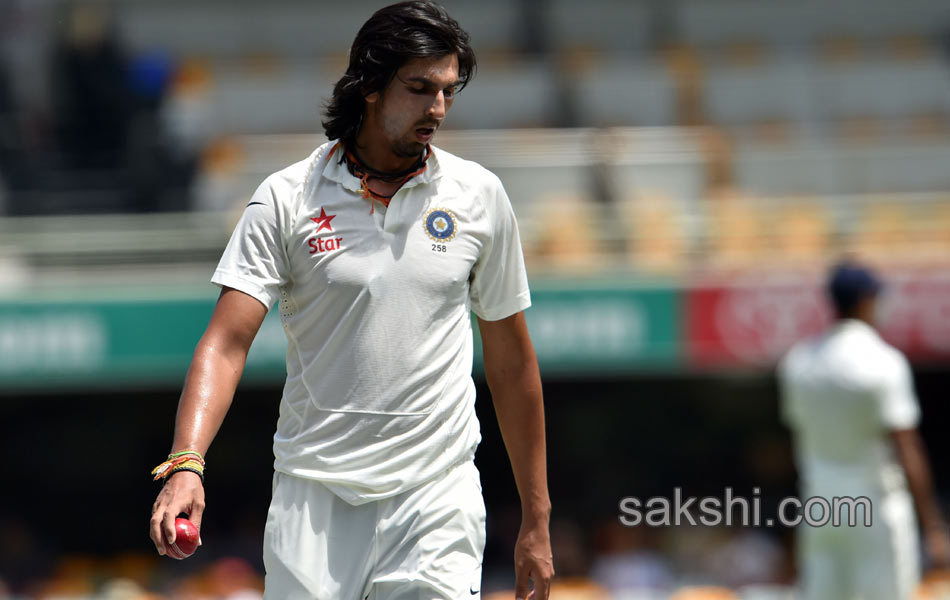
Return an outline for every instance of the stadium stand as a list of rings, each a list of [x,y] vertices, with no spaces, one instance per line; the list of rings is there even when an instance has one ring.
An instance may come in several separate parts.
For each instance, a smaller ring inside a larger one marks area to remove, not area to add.
[[[502,60],[481,68],[476,77],[477,83],[461,90],[446,126],[455,129],[493,129],[539,127],[550,127],[558,124],[561,109],[561,93],[550,61],[543,59],[522,59],[518,60]]]
[[[676,8],[677,30],[684,42],[698,46],[715,46],[738,40],[755,40],[774,47],[786,46],[803,47],[816,44],[830,37],[854,36],[860,38],[877,38],[908,33],[940,35],[950,18],[950,7],[938,0],[914,0],[897,4],[883,0],[840,0],[832,3],[810,0],[796,2],[741,0],[719,0],[712,2],[701,0],[679,0]]]
[[[676,112],[675,84],[672,75],[660,61],[640,61],[615,57],[597,61],[576,73],[576,78],[571,82],[572,94],[577,120],[582,123],[599,127],[622,126],[663,126],[675,122]]]
[[[633,2],[622,0],[598,0],[580,3],[569,0],[551,0],[546,10],[551,46],[561,52],[584,50],[593,50],[610,55],[635,55],[648,49],[651,44],[651,26],[654,15],[648,2]]]
[[[805,128],[814,114],[812,88],[809,84],[809,62],[803,59],[782,58],[749,65],[707,65],[704,74],[704,100],[705,116],[709,122],[728,127],[774,122],[787,124],[796,128]]]

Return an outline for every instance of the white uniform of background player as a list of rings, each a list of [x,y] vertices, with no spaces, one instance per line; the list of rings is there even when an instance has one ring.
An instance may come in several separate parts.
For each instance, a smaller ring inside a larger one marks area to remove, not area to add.
[[[913,387],[911,370],[904,356],[882,339],[867,320],[873,313],[873,299],[880,285],[869,271],[850,264],[837,268],[830,283],[831,294],[843,315],[823,334],[795,345],[781,363],[779,373],[783,401],[782,416],[794,434],[803,501],[810,497],[868,497],[872,505],[872,526],[866,528],[863,511],[858,511],[856,527],[826,525],[822,527],[798,526],[799,574],[805,599],[849,600],[853,598],[895,600],[910,598],[919,580],[917,521],[901,458],[891,432],[914,432],[921,415]]]

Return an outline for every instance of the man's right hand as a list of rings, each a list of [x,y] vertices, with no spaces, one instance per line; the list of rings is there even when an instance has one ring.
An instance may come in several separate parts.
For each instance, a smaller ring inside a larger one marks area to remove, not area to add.
[[[924,544],[931,569],[941,571],[947,573],[950,568],[950,539],[946,526],[941,523],[929,528],[924,531]]]
[[[189,471],[180,471],[168,477],[154,504],[150,521],[150,536],[160,555],[165,555],[166,551],[163,536],[172,544],[176,538],[174,523],[179,514],[185,513],[198,530],[200,535],[202,514],[205,506],[203,485],[199,476]]]

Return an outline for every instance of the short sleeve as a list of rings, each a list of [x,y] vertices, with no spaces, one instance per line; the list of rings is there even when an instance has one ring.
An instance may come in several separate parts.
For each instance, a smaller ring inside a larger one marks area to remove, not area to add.
[[[895,350],[890,357],[892,362],[887,369],[882,369],[882,377],[877,390],[882,425],[887,429],[892,430],[910,429],[916,427],[920,419],[920,408],[913,388],[912,373],[905,357]]]
[[[491,221],[491,234],[473,268],[470,292],[472,309],[478,317],[490,321],[503,319],[527,308],[531,305],[527,276],[517,223],[508,197],[500,183],[496,180],[495,191],[487,200],[489,204],[488,217]]]
[[[266,180],[257,190],[247,206],[234,231],[211,280],[214,284],[234,288],[255,298],[269,309],[279,299],[280,287],[287,281],[288,263],[277,213],[277,199],[272,186]]]

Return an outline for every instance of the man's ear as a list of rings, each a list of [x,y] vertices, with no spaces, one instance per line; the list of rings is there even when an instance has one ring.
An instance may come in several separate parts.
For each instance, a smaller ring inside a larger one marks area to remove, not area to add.
[[[377,102],[380,97],[380,93],[377,91],[364,96],[364,100],[368,103],[372,104]]]

